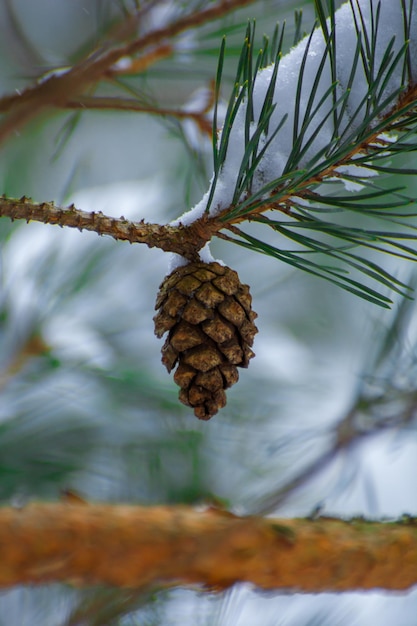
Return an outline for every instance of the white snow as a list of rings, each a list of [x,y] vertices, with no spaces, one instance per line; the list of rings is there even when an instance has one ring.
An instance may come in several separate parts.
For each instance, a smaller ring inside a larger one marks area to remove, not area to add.
[[[169,255],[168,268],[167,275],[171,274],[174,270],[182,266],[187,265],[189,261],[184,257],[178,254],[174,253],[170,253]]]
[[[175,253],[171,253],[169,258],[168,269],[168,274],[172,273],[176,269],[189,263],[188,259],[180,255]],[[209,263],[216,262],[224,266],[225,264],[222,260],[214,258],[211,253],[208,242],[199,252],[199,256],[201,261],[205,263]]]
[[[133,64],[132,59],[133,58],[129,57],[124,56],[126,57],[121,57],[112,67],[112,71],[121,72],[126,72],[131,69]]]
[[[175,226],[181,225],[186,226],[192,223],[203,215],[206,208],[209,191],[208,191],[194,208],[186,212],[178,218],[171,222],[170,225]],[[177,268],[188,263],[189,261],[180,255],[174,253],[170,255],[168,266],[168,273],[172,273]],[[200,259],[202,262],[209,263],[216,261],[224,266],[223,260],[214,259],[210,251],[209,244],[208,242],[199,252]]]
[[[350,165],[345,166],[341,166],[335,169],[335,173],[336,172],[341,175],[341,178],[335,177],[335,180],[342,180],[346,190],[352,192],[358,191],[363,188],[364,184],[361,184],[361,179],[373,177],[378,175],[377,171],[362,166]],[[353,177],[356,179],[354,180],[346,177]],[[328,179],[332,181],[332,178]]]
[[[185,212],[178,218],[169,223],[170,225],[175,227],[180,225],[187,226],[189,225],[198,219],[204,214],[207,204],[209,192],[206,193],[196,206],[190,210]]]
[[[198,113],[209,109],[212,96],[212,91],[209,87],[205,86],[198,89],[193,92],[188,100],[182,108],[182,110],[187,112]]]
[[[304,129],[303,145],[312,140],[296,167],[306,166],[311,159],[320,158],[320,151],[326,149],[333,135],[332,95],[328,93],[332,80],[329,54],[324,60],[323,69],[317,86],[315,82],[327,46],[322,31],[318,27],[310,39],[306,37],[280,60],[274,96],[275,109],[269,125],[269,133],[273,132],[286,114],[287,119],[267,149],[257,169],[251,191],[255,192],[282,175],[293,147],[296,96],[303,59],[305,63],[298,114],[298,133],[308,112],[315,111],[312,122]],[[358,39],[357,31],[361,32],[361,39],[365,52],[359,59],[339,129],[347,135],[355,131],[364,119],[367,101],[369,73],[373,81],[377,76],[389,45],[393,42],[392,59],[398,54],[405,42],[403,13],[401,0],[353,0],[346,3],[335,13],[336,35],[336,76],[338,83],[337,97],[342,96],[350,82],[354,55]],[[243,102],[234,121],[225,161],[217,181],[213,178],[209,185],[216,183],[210,209],[212,216],[231,205],[235,187],[245,148],[245,127],[246,103]],[[274,68],[272,65],[258,72],[253,93],[254,117],[258,120]],[[405,0],[405,9],[411,16],[410,41],[412,81],[417,81],[417,1]],[[382,101],[391,95],[402,85],[402,62],[386,80],[381,79]],[[190,211],[184,214],[173,223],[187,225],[200,217],[206,208],[209,195],[207,192],[202,200]],[[373,61],[371,66],[366,50],[367,42],[374,46]],[[347,189],[355,192],[360,184],[344,179]],[[371,170],[363,168],[359,177],[365,178],[375,174]],[[381,114],[393,106],[390,101]],[[342,173],[354,174],[350,171],[338,170]],[[252,124],[251,133],[256,129],[256,124]],[[382,76],[387,76],[384,69]],[[314,135],[319,126],[319,132]]]
[[[216,261],[212,255],[210,250],[209,243],[205,243],[207,244],[199,251],[199,255],[202,262],[206,263],[210,263]],[[223,264],[222,262],[219,263]]]

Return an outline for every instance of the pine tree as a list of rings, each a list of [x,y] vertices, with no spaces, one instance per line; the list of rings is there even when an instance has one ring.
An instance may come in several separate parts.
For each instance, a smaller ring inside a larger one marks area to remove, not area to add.
[[[297,585],[302,591],[408,587],[415,582],[415,410],[415,184],[417,5],[411,0],[351,0],[337,12],[334,1],[317,0],[302,12],[258,2],[98,2],[82,8],[57,5],[56,14],[25,14],[8,1],[1,10],[4,77],[0,127],[1,216],[2,260],[1,323],[0,522],[4,568],[0,584],[71,580],[69,563],[51,556],[46,567],[33,530],[49,520],[51,546],[58,528],[73,533],[98,519],[97,546],[107,518],[116,528],[125,503],[140,506],[143,537],[148,517],[171,556],[157,566],[158,547],[151,551],[148,571],[134,590],[116,589],[131,571],[128,550],[124,560],[108,551],[110,578],[92,564],[92,581],[115,586],[77,591],[63,587],[10,590],[0,600],[0,615],[9,623],[75,624],[172,623],[173,612],[195,610],[209,623],[251,623],[251,602],[265,624],[270,606],[285,618],[284,598],[264,598],[231,584],[239,580],[270,588],[263,566],[278,542],[279,553],[293,555],[274,588]],[[337,571],[317,564],[302,542],[312,531],[330,539]],[[312,595],[307,614],[296,623],[334,623],[331,600],[322,597],[318,611]],[[205,583],[220,592],[213,598],[192,589],[183,595],[170,571],[177,571],[180,582]],[[415,593],[388,601],[412,615]],[[161,369],[157,336],[165,335],[162,359],[173,380]],[[336,520],[359,513],[380,523]],[[179,563],[192,544],[196,563]],[[241,547],[242,565],[234,563],[233,541]],[[366,563],[378,564],[383,554],[385,577]],[[306,519],[267,521],[267,515]],[[132,536],[119,528],[121,545]],[[391,526],[379,522],[404,515]],[[48,532],[39,545],[49,551]],[[400,451],[396,464],[390,445]]]

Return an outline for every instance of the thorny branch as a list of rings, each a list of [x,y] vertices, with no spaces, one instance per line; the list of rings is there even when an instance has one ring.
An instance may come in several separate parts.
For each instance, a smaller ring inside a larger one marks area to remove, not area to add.
[[[204,217],[186,227],[145,223],[144,221],[134,222],[127,220],[123,217],[115,218],[104,215],[101,211],[88,213],[77,209],[73,205],[67,208],[58,207],[52,202],[37,203],[25,197],[18,200],[2,197],[0,199],[0,216],[6,216],[13,220],[20,219],[64,226],[85,230],[93,231],[100,235],[109,235],[118,240],[125,240],[131,243],[143,243],[151,247],[157,247],[165,251],[177,253],[192,261],[198,260],[198,250],[204,246],[211,237],[223,225]]]

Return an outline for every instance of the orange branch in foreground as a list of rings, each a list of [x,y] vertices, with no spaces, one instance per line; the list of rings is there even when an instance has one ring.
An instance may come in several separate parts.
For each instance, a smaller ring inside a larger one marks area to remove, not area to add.
[[[361,520],[343,521],[329,518],[282,520],[251,517],[240,518],[215,509],[200,512],[188,507],[145,507],[125,505],[91,505],[65,502],[53,504],[31,504],[20,509],[8,507],[0,508],[0,586],[64,581],[82,586],[102,584],[133,588],[154,582],[199,583],[217,589],[222,589],[239,581],[247,581],[265,589],[291,589],[312,592],[378,588],[404,590],[417,583],[417,520],[411,519],[394,523],[378,523]]]

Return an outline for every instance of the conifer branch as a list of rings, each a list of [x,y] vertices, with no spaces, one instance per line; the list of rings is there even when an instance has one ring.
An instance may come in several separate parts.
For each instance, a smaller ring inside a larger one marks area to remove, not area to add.
[[[416,149],[412,141],[417,118],[417,87],[413,79],[407,39],[398,41],[399,49],[394,49],[392,40],[388,44],[378,70],[374,75],[372,59],[365,60],[365,50],[377,38],[377,32],[367,32],[364,24],[357,32],[357,47],[346,87],[341,96],[334,73],[337,49],[334,36],[328,33],[321,0],[316,0],[316,8],[321,8],[320,18],[321,30],[315,30],[300,46],[305,46],[293,103],[282,117],[277,116],[279,101],[279,64],[282,52],[283,28],[276,27],[271,45],[265,37],[263,47],[254,63],[254,26],[248,26],[222,131],[218,138],[217,111],[225,52],[224,41],[221,48],[215,87],[213,138],[214,174],[202,214],[197,210],[194,225],[189,217],[181,233],[159,225],[138,227],[123,220],[108,219],[98,213],[80,216],[75,209],[53,209],[45,202],[36,209],[26,205],[12,211],[11,218],[33,219],[91,230],[175,252],[191,260],[198,258],[198,252],[215,234],[250,250],[263,253],[328,280],[349,291],[383,307],[390,307],[390,297],[349,276],[349,269],[403,295],[407,295],[407,286],[374,262],[357,254],[355,248],[363,247],[411,260],[417,260],[416,249],[406,242],[416,240],[415,227],[410,221],[415,215],[409,208],[414,200],[402,194],[402,188],[382,188],[368,176],[380,173],[417,173],[386,164],[386,159]],[[163,28],[152,31],[124,45],[99,50],[67,71],[52,75],[23,93],[0,99],[0,110],[9,111],[0,130],[0,139],[44,107],[67,108],[116,108],[193,119],[206,132],[208,122],[200,112],[176,111],[149,107],[136,100],[86,96],[83,88],[106,76],[120,58],[143,52],[152,56],[156,45],[166,46],[168,41],[184,30],[195,27],[248,2],[229,0],[184,16]],[[353,211],[377,220],[394,223],[395,227],[368,229],[345,226],[327,217],[329,213]],[[273,246],[235,226],[254,221],[273,230],[277,236],[295,242],[295,250]],[[311,68],[316,73],[306,99],[305,77],[310,47],[316,45],[321,36],[325,44],[319,64]],[[364,189],[362,193],[330,196],[323,191],[324,185],[336,181],[347,181]],[[357,106],[350,103],[355,81],[361,74],[369,90]],[[275,179],[268,162],[283,148],[287,163]],[[327,124],[333,119],[330,138],[321,149],[313,150]],[[277,143],[291,115],[293,119],[292,141]],[[402,69],[402,85],[386,93],[391,78]],[[263,90],[256,88],[263,70],[271,73]],[[244,147],[241,164],[235,167],[239,153],[240,131],[244,133]],[[410,38],[416,37],[414,31],[404,5],[404,18]],[[325,254],[332,260],[330,266],[314,259]],[[271,210],[284,215],[285,219],[263,215]],[[331,65],[331,77],[325,75],[326,63]],[[221,229],[228,229],[235,236],[223,235]],[[383,137],[388,132],[395,132],[397,137]],[[5,216],[11,208],[3,206]],[[397,225],[407,230],[399,233]]]
[[[248,26],[220,138],[213,132],[214,174],[206,202],[206,212],[217,216],[235,237],[227,236],[228,240],[247,249],[262,253],[327,280],[369,301],[386,308],[391,305],[391,299],[349,273],[359,274],[405,296],[408,288],[378,264],[356,251],[361,247],[410,260],[417,260],[416,246],[407,244],[416,240],[414,197],[407,197],[402,186],[380,185],[377,174],[416,175],[416,169],[392,166],[388,159],[415,150],[415,129],[417,122],[417,90],[414,65],[410,58],[409,45],[417,36],[415,20],[404,3],[402,9],[407,39],[400,27],[389,41],[383,40],[384,26],[370,18],[353,27],[353,15],[366,9],[366,0],[352,0],[336,12],[333,3],[329,7],[333,33],[329,33],[322,0],[315,0],[321,25],[291,51],[281,73],[281,50],[283,29],[275,31],[273,39],[278,45],[269,46],[267,39],[254,61],[254,27]],[[253,221],[274,231],[277,245],[268,242],[235,225]],[[346,226],[331,214],[349,212],[372,219],[376,227]],[[336,63],[347,31],[357,43],[348,63]],[[220,90],[225,52],[224,41],[220,51],[216,81],[216,95]],[[275,218],[271,210],[282,214]],[[388,5],[384,5],[386,21]],[[322,262],[325,255],[331,262]]]
[[[0,216],[8,217],[13,221],[17,219],[23,219],[27,221],[37,221],[42,223],[76,228],[80,231],[86,230],[95,232],[99,235],[108,235],[117,240],[124,240],[133,243],[142,243],[151,248],[156,247],[167,252],[173,252],[179,254],[192,261],[198,260],[198,250],[202,248],[218,229],[224,225],[205,216],[198,221],[186,226],[175,226],[141,222],[134,222],[127,220],[123,217],[117,218],[104,215],[101,211],[95,212],[87,212],[76,209],[74,205],[66,208],[58,207],[52,202],[37,203],[28,198],[13,199],[0,196]]]
[[[161,28],[153,30],[140,37],[121,45],[108,49],[108,43],[66,71],[52,74],[44,80],[32,85],[20,92],[6,96],[0,99],[0,113],[9,113],[0,125],[0,143],[6,139],[12,132],[18,129],[48,108],[61,108],[68,101],[81,94],[87,86],[95,84],[107,76],[111,76],[113,67],[122,57],[130,57],[159,45],[163,46],[164,50],[167,42],[188,29],[196,28],[213,20],[220,18],[229,12],[252,3],[255,0],[222,0],[213,6],[198,10],[188,15],[182,16],[176,21]]]
[[[241,518],[217,509],[199,512],[187,507],[146,507],[123,505],[91,505],[77,503],[31,504],[20,509],[8,507],[0,508],[0,586],[4,588],[16,584],[35,584],[64,581],[82,586],[98,584],[135,588],[157,582],[196,583],[220,590],[240,581],[250,582],[262,589],[295,589],[305,592],[334,591],[381,588],[395,590],[405,590],[417,583],[417,519],[409,518],[393,523],[377,523],[359,519],[344,521],[332,518],[306,519],[285,519]]]
[[[64,109],[87,110],[102,110],[123,111],[141,113],[165,117],[171,117],[180,120],[193,120],[197,125],[201,131],[208,135],[211,135],[211,123],[207,117],[207,113],[212,102],[208,102],[208,106],[199,111],[192,111],[185,109],[174,109],[164,108],[157,106],[149,106],[138,100],[131,98],[88,96],[83,95],[74,100],[70,100],[63,105]]]

